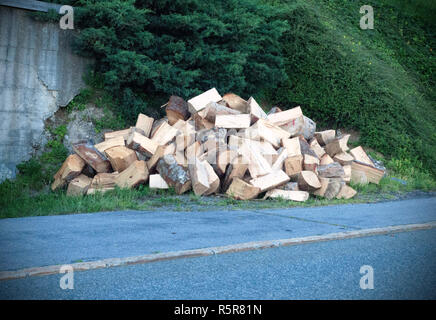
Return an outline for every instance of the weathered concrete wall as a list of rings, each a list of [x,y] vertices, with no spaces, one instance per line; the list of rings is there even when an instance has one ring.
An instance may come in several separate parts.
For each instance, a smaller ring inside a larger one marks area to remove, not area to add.
[[[88,66],[92,61],[73,54],[71,47],[73,31],[60,29],[58,24],[37,22],[27,15],[27,11],[0,6],[0,181],[15,176],[17,164],[30,158],[35,149],[44,144],[44,121],[55,113],[59,107],[67,105],[84,85],[82,77]]]

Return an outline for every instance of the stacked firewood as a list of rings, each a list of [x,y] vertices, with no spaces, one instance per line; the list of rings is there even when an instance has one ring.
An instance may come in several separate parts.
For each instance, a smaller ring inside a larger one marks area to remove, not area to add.
[[[121,188],[131,188],[148,183],[150,188],[174,188],[177,194],[182,194],[192,189],[196,195],[226,194],[236,199],[274,198],[278,197],[295,201],[306,201],[311,193],[319,197],[345,199],[353,197],[357,192],[348,183],[379,183],[385,171],[377,167],[360,146],[350,150],[347,144],[350,135],[337,135],[336,130],[316,131],[316,124],[303,114],[300,106],[283,111],[275,107],[266,114],[253,97],[246,100],[232,93],[222,96],[213,88],[187,101],[172,95],[164,106],[167,116],[159,121],[140,113],[134,127],[123,130],[105,133],[103,142],[93,145],[88,142],[81,142],[73,145],[74,154],[70,155],[55,175],[52,190],[67,187],[67,195],[81,195],[112,190],[117,186]]]

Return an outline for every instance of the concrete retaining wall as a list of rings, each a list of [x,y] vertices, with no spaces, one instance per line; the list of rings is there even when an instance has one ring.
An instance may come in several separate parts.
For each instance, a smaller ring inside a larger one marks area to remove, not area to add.
[[[28,11],[0,6],[0,181],[14,177],[16,173],[16,164],[29,159],[36,149],[45,144],[44,133],[44,121],[55,113],[59,107],[67,105],[79,92],[84,85],[82,77],[92,61],[73,54],[71,46],[73,31],[60,29],[58,24],[38,22],[28,16]]]

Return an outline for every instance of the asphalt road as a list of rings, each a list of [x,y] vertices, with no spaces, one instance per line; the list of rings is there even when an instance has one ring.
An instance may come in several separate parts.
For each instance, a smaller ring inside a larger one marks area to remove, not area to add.
[[[104,269],[74,273],[74,290],[61,290],[59,284],[63,274],[4,281],[0,281],[0,299],[7,299],[436,299],[436,228],[431,230],[407,232],[389,235],[323,242],[295,246],[195,258],[165,261],[133,266]],[[374,289],[360,289],[360,268],[364,265],[370,265],[374,271]]]
[[[255,241],[271,240],[309,236],[379,227],[436,221],[436,197],[369,204],[330,206],[310,208],[293,208],[287,209],[191,212],[150,212],[132,211],[5,219],[0,220],[0,271],[87,261],[94,261],[99,259],[125,257],[180,250],[185,250]]]

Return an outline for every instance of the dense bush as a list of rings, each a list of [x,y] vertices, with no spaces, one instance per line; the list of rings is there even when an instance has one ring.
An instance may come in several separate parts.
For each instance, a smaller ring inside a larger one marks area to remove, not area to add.
[[[117,95],[126,116],[133,119],[139,111],[144,111],[145,104],[152,102],[154,107],[162,105],[162,100],[155,104],[153,98],[174,94],[188,98],[214,86],[221,92],[233,91],[246,95],[253,94],[264,88],[272,88],[286,78],[280,53],[280,37],[287,28],[287,23],[277,18],[277,8],[256,0],[161,0],[157,1],[147,0],[130,1],[114,0],[99,1],[95,0],[79,0],[62,2],[75,5],[75,24],[80,30],[76,43],[77,50],[82,54],[96,58],[98,71],[103,75],[106,87]]]
[[[409,6],[394,7],[391,1],[379,1],[374,5],[375,23],[375,30],[361,30],[359,26],[360,16],[359,9],[366,1],[335,0],[331,1],[305,0],[272,1],[283,9],[280,18],[287,20],[290,27],[283,36],[283,48],[288,79],[269,95],[270,101],[285,107],[301,105],[305,113],[314,118],[321,127],[354,128],[360,131],[362,143],[388,155],[401,159],[410,159],[419,167],[421,161],[435,172],[433,164],[436,159],[436,136],[435,132],[436,116],[434,82],[435,62],[432,50],[435,46],[434,29],[415,17]]]

